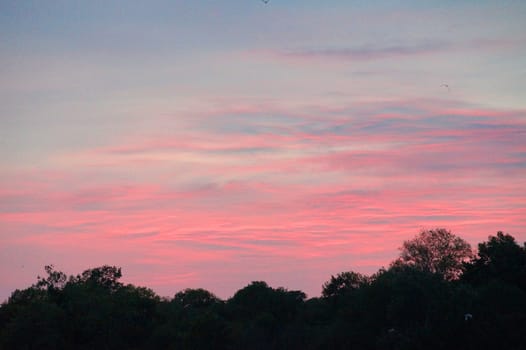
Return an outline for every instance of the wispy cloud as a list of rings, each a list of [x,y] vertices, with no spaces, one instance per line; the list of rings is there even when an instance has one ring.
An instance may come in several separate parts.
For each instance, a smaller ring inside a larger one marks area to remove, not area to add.
[[[425,42],[420,44],[403,45],[371,46],[341,47],[329,48],[306,48],[290,49],[272,52],[272,55],[285,58],[310,59],[326,59],[353,60],[372,60],[411,56],[429,54],[444,51],[452,47],[445,42]]]
[[[519,232],[524,225],[526,153],[526,111],[485,109],[453,104],[443,106],[443,101],[405,101],[364,104],[299,112],[281,110],[274,113],[287,116],[287,123],[280,128],[258,130],[260,126],[275,122],[260,115],[257,109],[229,119],[228,109],[205,115],[215,121],[204,126],[202,120],[188,121],[184,130],[130,135],[114,143],[78,152],[68,152],[50,157],[55,172],[30,172],[5,176],[0,191],[0,210],[0,221],[5,233],[0,239],[5,244],[44,247],[48,250],[80,249],[96,239],[101,256],[110,251],[116,254],[134,254],[153,263],[152,268],[166,269],[165,262],[186,261],[184,265],[173,270],[174,276],[197,270],[202,271],[192,276],[192,283],[198,283],[205,269],[218,270],[214,265],[220,260],[227,266],[247,260],[269,262],[259,271],[264,277],[270,268],[277,274],[283,267],[276,262],[293,259],[306,269],[317,260],[328,262],[324,269],[347,260],[356,268],[386,263],[396,254],[399,243],[423,227],[447,226],[470,240],[500,229]],[[225,135],[221,124],[230,122],[238,125]]]
[[[439,54],[455,53],[469,51],[489,51],[500,50],[511,51],[522,48],[526,42],[526,37],[511,38],[482,38],[463,41],[425,40],[418,42],[387,44],[383,43],[379,44],[340,46],[295,47],[267,50],[258,50],[250,51],[249,55],[256,57],[266,57],[281,60],[288,60],[296,62],[301,61],[339,61],[350,62],[371,61],[395,59],[406,59],[410,58],[414,59],[421,56],[435,56]]]

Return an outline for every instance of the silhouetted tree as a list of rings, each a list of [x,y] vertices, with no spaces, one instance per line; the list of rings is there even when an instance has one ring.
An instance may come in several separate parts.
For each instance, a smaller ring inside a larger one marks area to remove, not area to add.
[[[478,244],[478,255],[469,263],[465,264],[466,270],[462,278],[468,282],[478,284],[490,282],[494,280],[499,280],[516,286],[526,291],[526,249],[518,245],[514,237],[499,231],[496,236],[489,236],[488,241]]]
[[[232,336],[236,341],[234,345],[236,349],[274,349],[284,342],[287,336],[292,337],[292,331],[295,327],[295,323],[299,310],[307,295],[300,291],[289,291],[283,288],[272,289],[264,281],[256,281],[236,292],[227,304],[232,317],[235,321],[232,325]]]
[[[526,249],[518,244],[512,236],[499,231],[495,236],[489,236],[488,241],[480,243],[478,247],[478,254],[470,262],[465,264],[465,271],[460,281],[467,283],[473,287],[475,292],[473,298],[472,309],[473,319],[469,329],[471,341],[476,349],[491,349],[495,348],[522,349],[526,343]]]
[[[122,276],[121,268],[113,266],[104,265],[104,266],[86,270],[80,275],[74,277],[70,277],[68,284],[82,284],[87,287],[94,288],[102,288],[110,292],[114,292],[123,286],[121,282],[118,281]]]
[[[189,349],[223,349],[229,344],[227,323],[224,317],[224,302],[218,298],[212,293],[204,289],[186,289],[175,294],[174,298],[168,302],[165,301],[161,303],[160,317],[162,318],[161,324],[155,331],[153,337],[153,341],[157,348]]]
[[[46,265],[44,268],[48,276],[45,278],[38,276],[38,281],[35,286],[40,289],[43,289],[48,291],[53,290],[59,290],[63,289],[67,281],[67,276],[65,273],[55,270],[53,265]]]
[[[374,276],[365,296],[365,307],[367,311],[361,322],[374,333],[369,335],[369,339],[376,339],[375,347],[379,349],[432,349],[459,348],[458,343],[453,346],[448,346],[449,339],[447,335],[452,333],[455,325],[462,321],[465,311],[456,299],[452,282],[443,279],[441,275],[420,269],[410,265],[393,265],[387,270],[382,270]]]
[[[335,276],[331,276],[331,279],[323,284],[322,291],[322,296],[326,298],[345,295],[353,291],[366,286],[370,283],[370,278],[366,276],[355,272],[349,271],[340,273]]]
[[[204,289],[198,288],[200,289],[186,289],[177,293],[173,298],[173,302],[179,304],[183,308],[193,307],[191,308],[208,307],[216,304],[223,302],[212,293]]]
[[[394,264],[400,264],[411,265],[420,270],[437,274],[448,280],[452,280],[458,278],[461,274],[463,270],[463,263],[472,257],[473,253],[469,244],[461,238],[454,235],[448,230],[442,228],[438,228],[433,230],[424,230],[417,236],[411,240],[405,241],[400,249],[401,251],[400,257]]]

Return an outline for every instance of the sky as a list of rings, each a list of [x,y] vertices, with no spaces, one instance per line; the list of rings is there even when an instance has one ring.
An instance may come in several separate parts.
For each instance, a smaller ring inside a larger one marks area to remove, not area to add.
[[[370,275],[397,258],[401,244],[425,229],[445,227],[474,246],[500,230],[511,234],[522,244],[526,239],[526,1],[318,1],[302,0],[148,1],[30,1],[0,0],[0,300],[6,300],[12,291],[30,286],[49,264],[71,275],[105,264],[123,267],[123,282],[152,288],[157,294],[170,297],[184,288],[204,288],[224,299],[256,279],[318,297],[323,283],[339,272],[352,270]]]

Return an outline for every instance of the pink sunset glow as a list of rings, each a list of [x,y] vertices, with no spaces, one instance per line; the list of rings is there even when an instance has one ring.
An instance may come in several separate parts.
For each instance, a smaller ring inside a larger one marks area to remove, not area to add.
[[[300,44],[292,45],[270,32],[223,32],[226,50],[213,43],[193,44],[203,35],[193,23],[172,24],[193,33],[195,41],[171,43],[169,35],[156,41],[137,36],[143,51],[120,62],[133,48],[125,43],[112,49],[87,40],[83,56],[74,53],[72,37],[56,38],[52,47],[29,54],[33,41],[26,37],[25,50],[2,50],[8,79],[2,82],[3,143],[0,182],[0,265],[2,301],[15,289],[32,284],[48,263],[70,274],[104,264],[122,266],[125,282],[149,286],[161,295],[171,295],[186,287],[203,287],[224,298],[255,279],[318,296],[329,275],[350,270],[371,274],[397,257],[399,245],[425,228],[445,227],[474,245],[500,230],[513,234],[519,242],[526,241],[526,112],[524,82],[514,77],[514,67],[525,67],[515,57],[525,49],[523,39],[509,40],[518,25],[504,15],[492,21],[510,23],[490,38],[476,34],[477,20],[466,18],[467,36],[459,39],[449,28],[431,40],[403,41],[404,33],[389,43],[375,41],[374,45],[351,45],[342,34],[353,29],[374,41],[378,33],[363,24],[326,23],[318,36],[310,37],[307,22],[319,15],[338,16],[310,6],[298,18],[291,18],[291,31],[285,33]],[[276,5],[260,15],[241,6],[257,23],[266,18],[282,26],[291,5]],[[370,17],[377,30],[389,32],[383,23],[391,8]],[[162,42],[185,47],[152,54],[147,47]],[[420,9],[433,21],[445,20],[442,12]],[[42,58],[56,61],[52,72],[37,65]],[[105,26],[108,35],[136,37]],[[449,18],[452,29],[465,19],[455,16]],[[435,36],[420,22],[414,24],[430,37]],[[490,7],[476,15],[479,19],[494,13]],[[507,62],[506,68],[494,66],[497,57]],[[67,23],[77,31],[83,23]],[[445,82],[452,86],[451,92],[440,86]],[[328,36],[336,39],[331,45],[325,45]],[[241,30],[246,20],[232,26]],[[8,33],[21,30],[15,23]]]

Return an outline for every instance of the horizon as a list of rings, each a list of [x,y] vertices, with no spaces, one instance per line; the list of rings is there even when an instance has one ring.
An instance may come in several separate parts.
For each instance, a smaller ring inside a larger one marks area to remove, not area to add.
[[[322,284],[335,274],[350,270],[370,275],[396,258],[402,243],[425,229],[444,227],[473,246],[499,231],[511,234],[521,244],[526,241],[526,61],[526,4],[515,1],[402,2],[366,4],[355,1],[243,1],[190,3],[158,0],[146,4],[138,1],[98,3],[0,1],[0,301],[7,300],[12,291],[30,286],[49,264],[68,275],[106,264],[123,268],[123,282],[148,287],[165,297],[187,288],[203,288],[224,299],[253,281],[266,281],[270,286],[304,291],[310,298],[321,295]]]
[[[325,287],[325,283],[329,283],[334,277],[338,276],[342,273],[351,272],[357,272],[353,270],[347,270],[329,275],[324,282],[320,285],[320,293],[314,295],[310,295],[299,289],[289,288],[283,286],[269,285],[265,280],[252,280],[234,290],[231,295],[221,296],[210,290],[197,286],[189,287],[185,287],[173,292],[169,295],[162,295],[156,292],[156,295],[162,299],[172,299],[178,293],[203,289],[209,292],[220,300],[227,301],[234,297],[237,292],[255,283],[262,282],[266,284],[271,288],[276,289],[282,288],[287,291],[292,292],[300,291],[306,295],[306,300],[314,298],[318,298],[322,297],[322,292]],[[137,285],[126,281],[125,272],[118,266],[112,266],[107,264],[98,266],[91,266],[82,271],[78,271],[75,273],[70,273],[66,270],[63,270],[51,264],[51,270],[54,271],[64,273],[69,284],[71,279],[82,275],[89,270],[107,267],[113,268],[117,268],[123,275],[116,280],[124,285],[130,285],[134,287],[144,287],[156,291],[146,285]],[[394,263],[403,261],[401,253],[387,265],[379,267],[374,271],[367,274],[358,272],[365,277],[372,277],[385,272],[390,271],[392,266],[398,266]],[[474,263],[472,259],[480,259],[478,256],[478,244],[486,243],[489,241],[484,241],[470,247],[473,255],[469,260],[464,259],[464,262]],[[36,286],[41,278],[44,279],[46,278],[45,274],[39,275],[35,279],[34,283],[17,290],[22,290]],[[404,242],[414,241],[425,232],[429,232],[429,230],[423,230],[418,235]],[[519,242],[515,240],[515,244],[521,248],[526,247],[526,242]],[[494,235],[490,235],[488,239],[497,237],[503,231],[499,231]],[[460,237],[453,234],[452,238],[460,238],[462,242],[469,244]],[[50,276],[46,270],[48,266],[41,268]],[[9,298],[4,299],[0,304],[7,302]],[[400,251],[404,249],[404,244],[399,249]],[[408,266],[412,263],[404,262]],[[440,275],[440,273],[432,272],[434,274]],[[440,227],[435,230],[441,230]],[[513,235],[510,236],[515,239]]]

